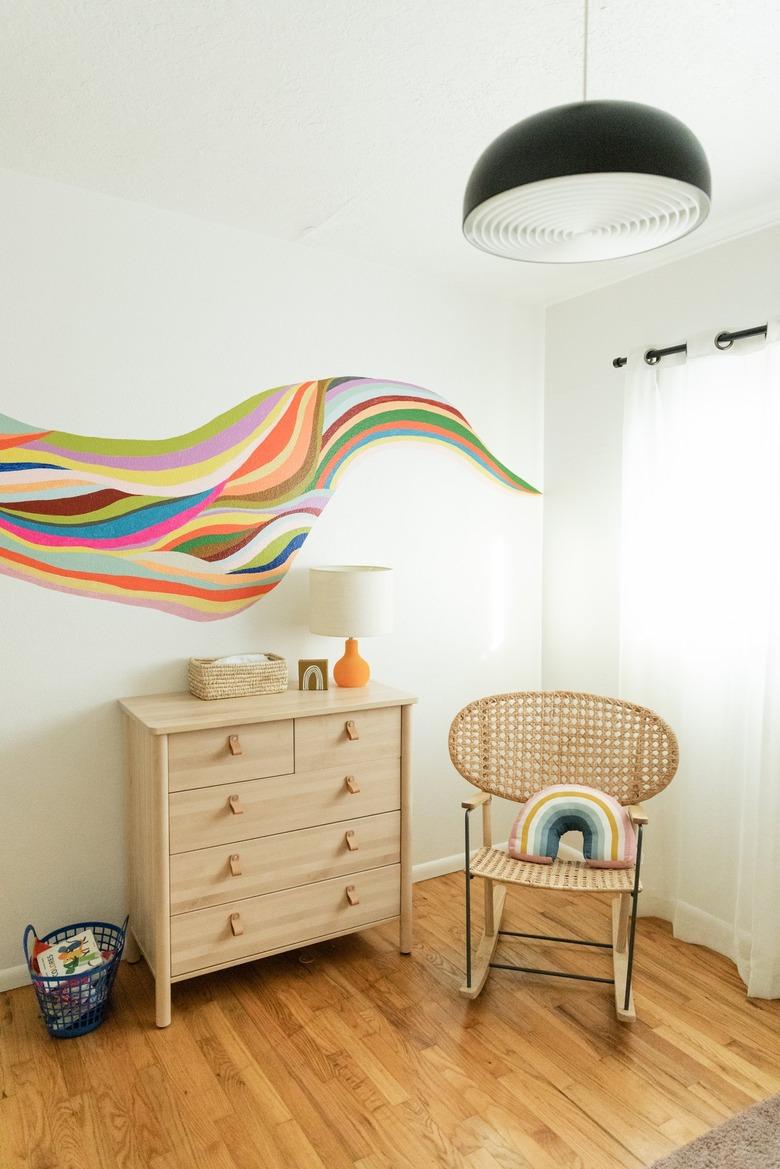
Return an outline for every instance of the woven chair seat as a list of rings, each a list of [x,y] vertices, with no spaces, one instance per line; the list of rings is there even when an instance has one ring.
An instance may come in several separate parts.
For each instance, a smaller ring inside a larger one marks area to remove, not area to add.
[[[602,869],[589,867],[582,862],[554,860],[550,865],[515,860],[499,849],[484,846],[476,855],[471,865],[472,874],[496,881],[552,890],[615,893],[629,893],[633,890],[634,869]]]

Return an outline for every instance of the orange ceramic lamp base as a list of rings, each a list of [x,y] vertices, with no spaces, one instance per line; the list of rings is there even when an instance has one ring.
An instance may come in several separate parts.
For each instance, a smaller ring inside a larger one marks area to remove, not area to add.
[[[359,655],[357,638],[348,638],[345,643],[345,655],[334,665],[333,676],[336,684],[342,687],[362,687],[368,683],[370,676],[370,669],[368,663]]]

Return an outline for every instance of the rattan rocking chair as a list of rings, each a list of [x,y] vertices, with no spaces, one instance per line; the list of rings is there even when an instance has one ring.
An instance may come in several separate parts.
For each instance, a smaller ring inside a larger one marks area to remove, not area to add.
[[[556,691],[500,694],[472,701],[455,716],[449,731],[449,756],[462,777],[482,791],[461,804],[465,811],[466,980],[460,992],[473,999],[480,994],[491,968],[614,984],[616,1012],[621,1021],[635,1020],[632,979],[643,833],[648,818],[641,803],[664,789],[676,774],[679,758],[676,735],[656,713],[630,702],[583,693]],[[516,860],[492,846],[491,805],[492,795],[522,803],[539,790],[560,783],[586,784],[612,795],[628,809],[637,837],[636,862],[632,869],[595,869],[577,861],[556,859],[550,866]],[[611,943],[500,930],[508,884],[572,893],[579,891],[608,894],[613,898]],[[493,961],[501,935],[612,949],[614,978],[608,979]],[[474,954],[472,944],[471,881],[476,876],[484,881],[484,932]],[[470,813],[482,806],[483,846],[471,857]]]

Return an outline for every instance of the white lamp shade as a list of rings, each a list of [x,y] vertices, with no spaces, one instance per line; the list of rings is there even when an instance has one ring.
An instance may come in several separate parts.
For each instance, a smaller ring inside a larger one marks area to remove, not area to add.
[[[311,631],[320,635],[357,638],[382,634],[392,629],[393,605],[392,570],[386,567],[353,565],[310,568],[310,592],[309,625]]]

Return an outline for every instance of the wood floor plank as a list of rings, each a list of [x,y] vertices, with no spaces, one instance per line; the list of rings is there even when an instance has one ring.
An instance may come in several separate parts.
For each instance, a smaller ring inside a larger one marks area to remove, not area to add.
[[[21,1101],[19,1093],[0,1097],[0,1164],[9,1169],[25,1169],[29,1165],[27,1135],[25,1128]]]
[[[638,1169],[643,1163],[625,1148],[616,1137],[606,1130],[592,1117],[580,1108],[561,1091],[534,1076],[528,1069],[519,1069],[502,1079],[502,1085],[524,1102],[536,1115],[543,1119],[555,1118],[565,1136],[566,1145],[584,1164],[598,1169],[602,1165],[620,1165],[627,1169]]]
[[[469,1169],[502,1169],[500,1164],[486,1148],[480,1148],[466,1158]]]
[[[144,962],[120,969],[112,1011],[101,1029],[76,1041],[53,1042],[42,1027],[30,987],[0,995],[0,1168],[10,1169],[358,1169],[637,1169],[780,1088],[780,1002],[749,1001],[730,961],[674,939],[666,922],[639,919],[635,976],[638,1023],[628,1028],[616,1023],[610,988],[493,970],[480,998],[469,1002],[456,993],[463,978],[463,876],[455,873],[415,887],[416,945],[409,957],[397,953],[397,930],[392,924],[181,984],[174,989],[173,1024],[160,1032],[151,1024],[154,984]],[[535,890],[509,890],[504,928],[591,938],[610,937],[609,898],[570,894],[551,896]],[[596,972],[609,961],[607,954],[517,939],[501,939],[502,951],[535,965]],[[475,937],[481,926],[481,899],[476,898]]]

